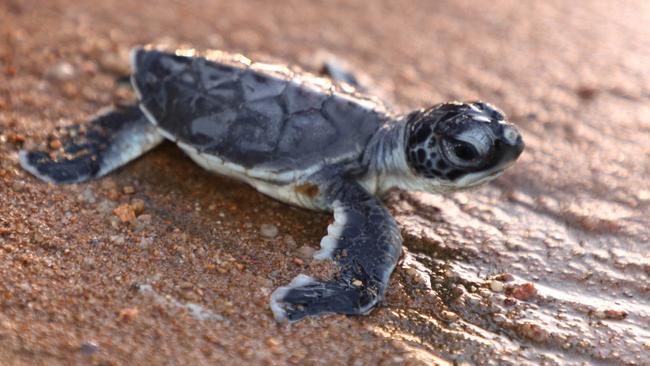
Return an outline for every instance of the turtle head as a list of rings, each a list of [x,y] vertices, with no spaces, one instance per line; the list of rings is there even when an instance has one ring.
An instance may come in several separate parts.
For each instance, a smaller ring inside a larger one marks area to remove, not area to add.
[[[412,172],[420,178],[424,178],[422,190],[446,191],[473,187],[493,179],[516,160],[525,148],[522,138],[515,126],[506,121],[503,112],[485,102],[475,102],[461,103],[454,102],[440,104],[425,110],[414,112],[409,118],[407,126],[406,147],[406,160]]]

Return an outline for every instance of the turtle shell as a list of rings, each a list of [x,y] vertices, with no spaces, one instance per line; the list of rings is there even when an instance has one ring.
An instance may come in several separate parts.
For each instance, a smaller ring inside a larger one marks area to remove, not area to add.
[[[141,108],[166,136],[183,146],[191,146],[200,154],[217,157],[226,162],[240,166],[248,170],[263,170],[271,175],[292,171],[312,170],[331,164],[359,158],[374,132],[389,120],[389,114],[378,100],[362,96],[347,86],[336,85],[326,79],[278,65],[254,63],[242,56],[218,52],[199,54],[184,51],[168,52],[152,49],[135,49],[132,53],[133,74],[132,82],[140,100]]]

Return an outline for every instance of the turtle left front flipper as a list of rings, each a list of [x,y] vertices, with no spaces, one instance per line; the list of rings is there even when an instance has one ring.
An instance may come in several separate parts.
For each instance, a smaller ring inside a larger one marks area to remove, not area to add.
[[[339,264],[340,271],[334,279],[327,281],[322,281],[303,275],[297,276],[288,286],[279,288],[271,295],[271,308],[277,320],[296,321],[304,317],[328,313],[351,314],[367,314],[382,300],[391,273],[395,267],[401,253],[402,239],[396,222],[381,202],[357,183],[338,179],[325,193],[325,197],[334,214],[335,222],[328,227],[328,234],[321,240],[321,249],[313,255],[315,259],[325,259],[330,258]]]

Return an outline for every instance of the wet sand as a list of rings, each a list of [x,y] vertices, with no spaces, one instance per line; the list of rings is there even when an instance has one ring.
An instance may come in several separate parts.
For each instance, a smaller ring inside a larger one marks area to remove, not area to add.
[[[650,3],[643,1],[562,2],[495,1],[489,6],[469,1],[354,2],[231,2],[23,1],[5,0],[0,5],[0,364],[21,365],[242,364],[459,365],[509,365],[650,364],[650,62]],[[485,188],[443,197],[420,193],[390,192],[386,202],[402,226],[407,252],[392,278],[385,305],[366,317],[326,316],[289,325],[275,323],[268,306],[270,292],[300,273],[322,275],[332,270],[328,264],[309,260],[330,220],[329,216],[286,206],[233,181],[204,172],[169,143],[106,178],[86,184],[58,187],[40,183],[17,166],[18,149],[55,141],[57,128],[85,120],[102,107],[131,100],[131,93],[115,86],[114,80],[128,71],[127,54],[131,46],[146,43],[181,44],[239,52],[269,61],[283,61],[316,71],[319,52],[336,55],[367,76],[377,92],[402,111],[446,100],[482,99],[501,107],[522,130],[528,148],[516,166]]]

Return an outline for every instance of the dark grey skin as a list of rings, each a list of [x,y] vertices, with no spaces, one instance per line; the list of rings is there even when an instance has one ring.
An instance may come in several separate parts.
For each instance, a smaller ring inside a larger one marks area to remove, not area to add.
[[[358,94],[347,84],[338,84],[281,66],[254,63],[242,56],[213,52],[203,55],[187,51],[168,52],[149,49],[135,49],[132,54],[132,84],[138,95],[137,105],[112,110],[93,119],[84,128],[72,127],[62,149],[53,154],[39,151],[20,151],[22,167],[41,179],[55,183],[77,183],[102,176],[147,152],[166,138],[176,143],[196,162],[207,169],[242,180],[262,192],[285,202],[311,209],[332,211],[335,218],[314,257],[319,260],[332,259],[339,265],[340,273],[326,282],[302,275],[272,293],[270,305],[276,319],[295,321],[307,316],[327,313],[367,314],[382,300],[391,274],[400,256],[402,241],[398,226],[378,197],[392,187],[440,193],[473,187],[493,179],[517,159],[524,147],[520,134],[500,111],[484,102],[445,103],[404,115],[392,115],[379,101]]]

